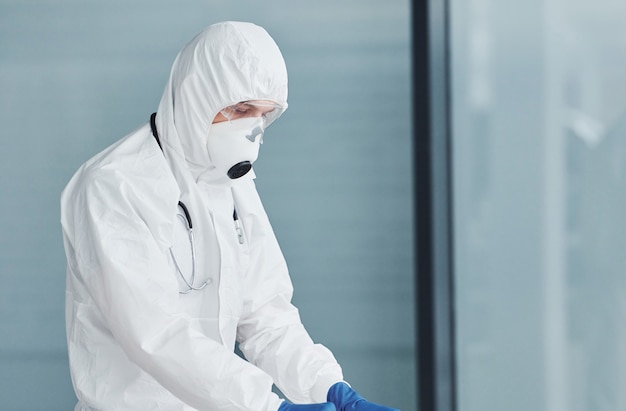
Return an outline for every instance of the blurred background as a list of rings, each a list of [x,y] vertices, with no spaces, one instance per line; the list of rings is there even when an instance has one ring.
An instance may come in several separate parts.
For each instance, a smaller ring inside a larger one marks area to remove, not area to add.
[[[450,23],[454,200],[458,410],[467,411],[566,411],[617,411],[626,409],[626,146],[626,3],[619,0],[512,0],[450,0]]]
[[[71,410],[76,402],[70,381],[65,343],[64,304],[65,263],[59,220],[59,194],[73,173],[85,160],[144,123],[156,109],[176,53],[206,25],[223,20],[249,20],[266,28],[282,49],[290,76],[289,110],[267,132],[259,161],[255,165],[258,187],[290,268],[296,292],[294,300],[312,337],[331,348],[342,365],[347,380],[367,398],[408,410],[416,409],[412,233],[409,2],[397,0],[384,3],[371,0],[292,2],[286,0],[250,1],[182,0],[177,2],[52,0],[0,0],[0,125],[2,132],[0,230],[0,409],[16,411]]]

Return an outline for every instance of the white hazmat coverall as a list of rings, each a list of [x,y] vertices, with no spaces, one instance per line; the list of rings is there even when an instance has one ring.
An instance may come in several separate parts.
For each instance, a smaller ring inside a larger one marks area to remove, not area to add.
[[[282,400],[270,390],[274,382],[293,403],[324,403],[329,387],[343,379],[341,369],[328,349],[313,342],[302,325],[296,308],[291,303],[292,287],[285,262],[254,185],[253,172],[233,181],[217,172],[207,151],[207,136],[215,116],[223,108],[242,101],[267,100],[286,108],[287,74],[281,52],[264,29],[249,23],[226,22],[210,26],[191,41],[177,56],[155,118],[162,150],[146,124],[86,162],[73,177],[61,196],[61,217],[67,261],[66,322],[70,368],[75,391],[79,400],[75,410],[233,410],[276,411]],[[179,202],[186,204],[192,218],[195,241],[196,286],[208,281],[202,290],[181,294],[185,288],[174,262],[187,277],[192,270],[191,246]],[[232,217],[235,207],[243,229],[243,244],[239,240]],[[242,359],[233,352],[236,340],[248,361]],[[281,114],[277,111],[268,117],[268,124]]]

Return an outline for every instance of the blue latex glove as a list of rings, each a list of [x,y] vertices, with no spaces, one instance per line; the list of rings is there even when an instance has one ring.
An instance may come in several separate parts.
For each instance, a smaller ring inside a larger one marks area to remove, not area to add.
[[[327,396],[327,400],[333,403],[337,407],[337,411],[400,411],[400,410],[372,403],[366,400],[357,393],[348,385],[342,382],[333,385],[329,390]]]
[[[335,406],[329,402],[325,403],[313,404],[292,404],[285,401],[280,406],[277,411],[336,411]]]

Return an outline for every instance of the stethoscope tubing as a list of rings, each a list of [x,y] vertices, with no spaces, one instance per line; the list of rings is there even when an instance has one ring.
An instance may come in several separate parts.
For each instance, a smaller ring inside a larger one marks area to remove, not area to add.
[[[196,266],[196,258],[195,241],[192,222],[190,214],[187,208],[183,202],[179,201],[178,205],[183,211],[185,215],[177,214],[182,219],[184,219],[187,227],[191,251],[192,269],[190,281],[187,280],[183,274],[171,247],[169,250],[178,274],[188,288],[187,290],[179,290],[179,294],[186,294],[192,291],[199,291],[206,287],[210,280],[206,281],[198,287],[195,286]]]
[[[177,215],[185,220],[187,228],[191,251],[192,269],[190,281],[187,280],[183,274],[171,247],[169,250],[175,266],[176,270],[180,277],[188,288],[185,290],[179,290],[179,294],[187,294],[193,291],[199,291],[206,287],[210,280],[206,281],[197,287],[195,286],[196,266],[196,259],[195,240],[193,232],[193,224],[190,212],[185,204],[179,200],[178,205],[183,211],[184,215],[179,214]],[[163,149],[158,134],[156,126],[156,113],[153,113],[150,118],[150,125],[153,136],[163,153]]]
[[[210,281],[210,279],[206,281],[198,287],[195,286],[196,266],[196,262],[195,239],[193,233],[193,224],[190,211],[182,201],[178,201],[178,205],[182,210],[184,215],[178,214],[179,217],[184,218],[188,231],[188,237],[190,242],[192,259],[192,271],[190,281],[187,280],[183,274],[171,247],[169,250],[177,272],[185,284],[188,288],[187,290],[179,291],[180,294],[187,294],[193,291],[203,290]],[[239,244],[244,244],[244,236],[243,231],[237,212],[236,207],[234,207],[233,214],[233,218],[235,225],[235,230],[237,234]],[[152,113],[150,119],[150,123],[152,134],[163,153],[163,148],[161,144],[156,126],[156,113]]]

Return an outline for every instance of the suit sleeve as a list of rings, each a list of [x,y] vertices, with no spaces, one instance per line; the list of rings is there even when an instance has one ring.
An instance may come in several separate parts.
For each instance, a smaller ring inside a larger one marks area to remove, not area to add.
[[[99,171],[80,178],[67,189],[62,198],[62,220],[66,241],[74,250],[72,270],[100,309],[105,323],[129,360],[136,364],[182,401],[197,409],[275,411],[282,401],[271,391],[272,380],[267,374],[251,364],[241,359],[217,342],[206,336],[190,317],[177,310],[178,288],[175,278],[171,275],[163,245],[158,243],[146,221],[160,212],[170,212],[148,203],[158,198],[141,198],[121,179],[108,172]]]
[[[243,313],[239,323],[238,332],[239,345],[246,358],[272,376],[277,386],[293,403],[314,403],[325,402],[328,389],[335,383],[343,380],[342,370],[331,352],[323,345],[314,343],[302,323],[297,308],[291,304],[293,289],[285,261],[266,214],[255,190],[250,193],[246,203],[252,205],[253,209],[244,224],[247,229],[251,250],[251,261],[245,284],[246,290]],[[239,198],[237,203],[242,203],[243,199]]]

